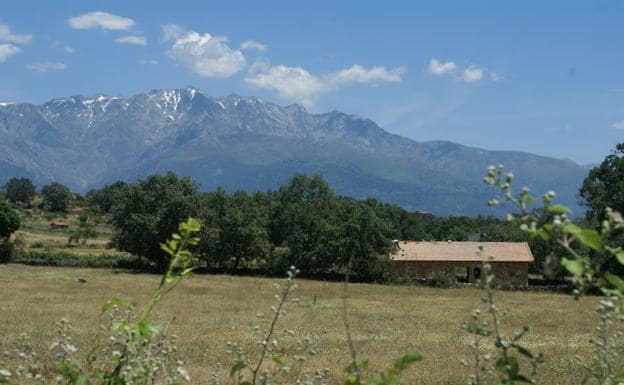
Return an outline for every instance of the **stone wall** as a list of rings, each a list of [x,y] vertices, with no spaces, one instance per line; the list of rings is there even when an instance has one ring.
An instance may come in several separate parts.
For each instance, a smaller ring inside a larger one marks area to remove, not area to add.
[[[393,261],[393,266],[396,273],[417,278],[432,278],[435,273],[447,269],[451,269],[455,271],[456,275],[464,278],[466,282],[474,282],[481,276],[482,264],[479,262],[453,262],[423,261]],[[511,285],[516,287],[528,285],[528,263],[524,262],[491,262],[492,271],[496,278]]]

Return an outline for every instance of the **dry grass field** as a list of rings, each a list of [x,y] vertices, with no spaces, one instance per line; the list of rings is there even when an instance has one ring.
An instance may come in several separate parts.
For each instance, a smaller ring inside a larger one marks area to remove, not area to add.
[[[350,317],[356,346],[361,358],[369,359],[371,372],[382,369],[403,353],[416,350],[425,353],[426,359],[408,371],[408,384],[463,384],[468,371],[460,366],[460,359],[468,358],[467,337],[460,325],[469,319],[472,309],[478,306],[482,293],[475,289],[438,289],[419,287],[351,284],[349,288]],[[158,276],[97,269],[52,268],[15,265],[0,265],[0,348],[11,349],[19,333],[28,333],[44,352],[52,336],[55,322],[64,317],[73,323],[75,343],[83,350],[97,337],[97,325],[100,321],[100,306],[111,297],[133,298],[142,304],[157,283]],[[268,314],[273,301],[273,279],[220,276],[196,276],[185,282],[164,300],[155,317],[162,322],[172,321],[169,330],[178,336],[178,343],[195,385],[205,383],[215,368],[225,371],[228,364],[226,342],[236,341],[253,352],[256,347],[251,331],[256,322],[255,315],[260,312]],[[546,360],[538,378],[541,384],[580,384],[580,371],[574,363],[574,356],[592,357],[592,350],[588,342],[597,318],[593,311],[596,298],[586,298],[576,301],[567,295],[532,292],[498,292],[497,297],[502,308],[512,309],[513,318],[505,320],[505,330],[510,331],[529,324],[531,330],[526,342],[531,349],[544,353]],[[341,318],[342,284],[301,280],[296,293],[301,303],[291,305],[280,326],[294,330],[301,337],[310,336],[318,346],[319,354],[307,363],[314,368],[329,367],[335,379],[342,375],[342,368],[349,362]],[[87,284],[80,284],[73,279],[78,276],[87,279]],[[286,354],[291,347],[286,340],[283,345]]]
[[[96,218],[101,221],[95,228],[97,236],[84,242],[76,243],[69,245],[68,240],[73,231],[79,227],[79,222],[80,212],[75,211],[68,214],[56,213],[46,213],[36,209],[20,209],[20,215],[22,220],[22,224],[17,232],[13,234],[12,239],[17,241],[20,247],[26,250],[53,252],[70,252],[76,254],[101,255],[104,254],[110,255],[119,254],[120,252],[114,249],[106,247],[112,238],[112,228],[104,222],[102,218]],[[68,223],[69,229],[50,229],[50,222],[57,221]]]

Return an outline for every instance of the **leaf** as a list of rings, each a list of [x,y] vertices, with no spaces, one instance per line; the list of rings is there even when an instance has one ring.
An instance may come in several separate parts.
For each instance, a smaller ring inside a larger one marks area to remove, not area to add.
[[[617,259],[620,264],[624,265],[624,250],[621,250],[621,249],[615,253],[615,255]]]
[[[387,375],[381,378],[376,378],[370,379],[364,384],[369,385],[388,385],[400,382],[401,378],[399,376],[392,374]]]
[[[532,353],[529,350],[518,344],[511,344],[511,346],[515,348],[518,352],[519,353],[531,359],[535,358],[534,357]]]
[[[112,331],[116,331],[120,329],[125,328],[128,326],[127,322],[123,322],[123,321],[121,322],[114,322],[111,327],[111,328]]]
[[[500,358],[496,363],[496,367],[498,371],[502,373],[507,374],[510,378],[518,375],[519,371],[519,365],[517,360],[515,357],[511,356],[506,358],[508,359]]]
[[[121,306],[122,306],[128,309],[132,309],[135,305],[134,301],[129,300],[125,300],[117,298],[112,298],[106,302],[102,307],[102,313],[103,313],[109,310],[116,305]]]
[[[359,385],[358,377],[354,375],[350,375],[346,377],[344,384],[347,385]]]
[[[576,276],[578,276],[582,275],[585,270],[585,265],[583,260],[578,259],[574,259],[562,258],[561,261],[561,265],[569,272]]]
[[[238,373],[248,366],[244,362],[240,361],[238,361],[231,366],[230,373],[230,377],[232,377],[237,373]]]
[[[563,228],[564,231],[574,236],[584,245],[594,250],[599,252],[603,250],[603,241],[601,237],[597,231],[590,229],[584,229],[572,223],[566,223]]]
[[[344,370],[348,373],[352,373],[360,371],[360,370],[365,368],[369,365],[367,360],[363,360],[361,361],[352,361]]]
[[[533,384],[534,382],[534,381],[520,374],[518,374],[513,376],[510,378],[514,381],[517,381],[526,383],[530,383]]]
[[[547,230],[545,225],[544,228],[537,231],[537,235],[542,239],[546,241],[550,240],[551,236],[548,228]]]
[[[624,293],[624,280],[618,276],[611,273],[607,273],[602,277],[601,277],[599,281],[599,285],[601,290],[605,295],[620,296]]]
[[[394,369],[401,371],[405,369],[406,367],[415,362],[420,361],[423,359],[423,355],[421,353],[417,352],[413,352],[411,353],[405,354],[405,355],[397,359],[394,365]]]
[[[570,213],[571,211],[569,207],[559,204],[555,204],[547,207],[547,212],[550,213],[555,214],[559,214]]]
[[[283,361],[278,356],[274,356],[271,358],[273,362],[277,365],[281,367],[284,366]]]
[[[92,364],[97,358],[95,354],[96,354],[99,347],[96,345],[89,350],[86,356],[86,361],[90,364]]]

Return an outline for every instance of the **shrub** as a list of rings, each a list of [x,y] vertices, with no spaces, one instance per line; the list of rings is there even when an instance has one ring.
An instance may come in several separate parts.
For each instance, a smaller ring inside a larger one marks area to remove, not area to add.
[[[16,250],[10,260],[11,262],[29,265],[65,267],[102,268],[121,268],[134,270],[149,271],[154,269],[153,265],[146,259],[138,256],[130,255],[108,255],[106,254],[100,255],[75,254],[67,252],[41,252],[29,250]]]
[[[430,284],[434,287],[445,288],[450,288],[457,287],[457,282],[455,273],[454,269],[449,268],[445,268],[435,272],[430,280]]]
[[[42,248],[44,247],[44,243],[40,241],[36,241],[36,242],[31,243],[29,247],[32,248]]]
[[[11,262],[14,257],[15,251],[15,247],[13,242],[12,242],[8,239],[0,239],[0,263],[4,263]]]
[[[26,242],[25,237],[23,234],[19,233],[14,238],[13,242],[16,248],[23,248],[26,246]]]

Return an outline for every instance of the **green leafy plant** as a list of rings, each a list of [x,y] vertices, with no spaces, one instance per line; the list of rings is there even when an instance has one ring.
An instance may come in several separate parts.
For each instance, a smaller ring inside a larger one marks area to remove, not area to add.
[[[480,248],[479,253],[483,259],[483,265],[482,269],[484,278],[479,281],[479,286],[484,290],[486,295],[481,300],[483,308],[473,310],[471,321],[465,324],[463,328],[472,335],[469,346],[473,354],[472,363],[473,372],[468,379],[467,385],[483,385],[492,383],[498,385],[511,385],[521,383],[535,383],[534,377],[536,374],[538,365],[544,361],[542,355],[533,353],[523,345],[521,340],[529,330],[526,326],[509,337],[502,334],[501,321],[501,310],[495,300],[494,290],[498,287],[488,259],[483,253],[483,248]],[[530,370],[523,370],[522,361],[527,361],[530,366]],[[462,361],[463,366],[470,366],[466,361]]]
[[[452,288],[457,287],[457,280],[454,268],[446,268],[436,271],[431,278],[430,283],[433,287],[446,288]]]
[[[597,309],[601,322],[597,330],[597,337],[591,340],[597,350],[595,362],[581,363],[587,373],[584,382],[604,385],[617,384],[624,381],[624,373],[619,357],[612,348],[614,332],[612,326],[613,322],[621,322],[624,318],[624,280],[618,273],[624,265],[624,250],[622,245],[613,242],[613,233],[624,231],[624,221],[621,214],[606,206],[603,219],[598,228],[590,228],[584,227],[570,218],[570,208],[554,203],[555,193],[549,190],[542,197],[542,209],[538,211],[542,216],[529,209],[530,205],[539,200],[531,195],[529,189],[525,187],[519,193],[515,193],[512,188],[513,174],[505,172],[504,166],[489,166],[484,182],[497,188],[503,197],[491,199],[488,204],[495,206],[507,201],[519,209],[520,213],[508,215],[508,220],[518,224],[521,230],[533,237],[558,244],[568,254],[559,260],[570,277],[574,286],[574,296],[578,298],[590,291],[598,291],[605,299],[600,299]]]

